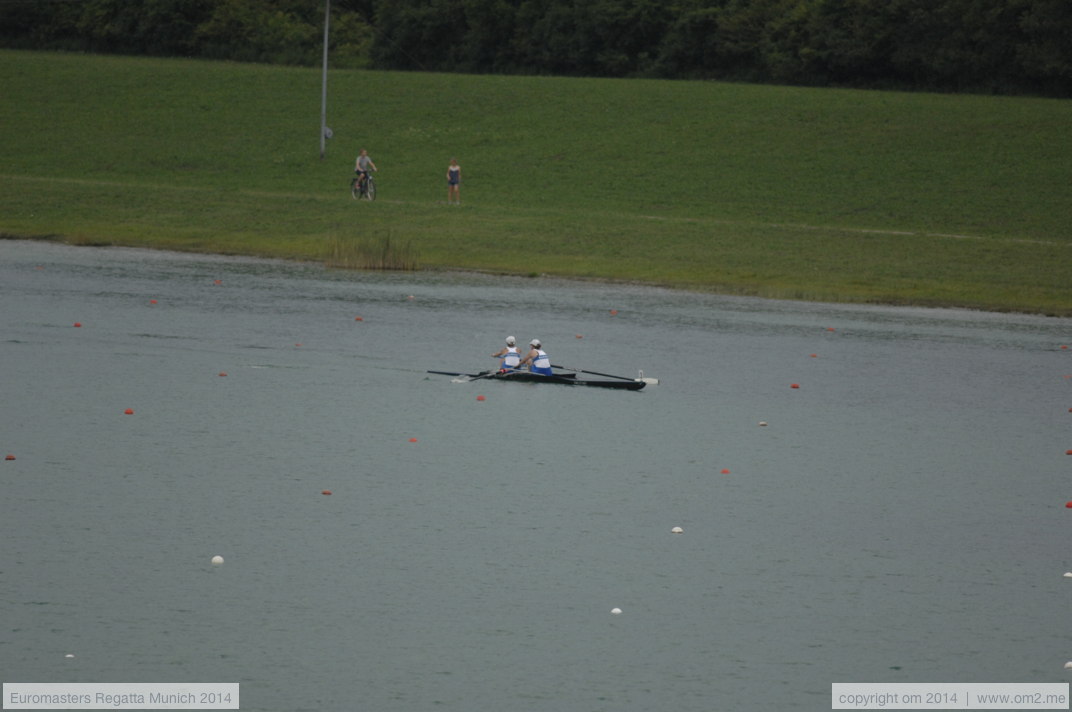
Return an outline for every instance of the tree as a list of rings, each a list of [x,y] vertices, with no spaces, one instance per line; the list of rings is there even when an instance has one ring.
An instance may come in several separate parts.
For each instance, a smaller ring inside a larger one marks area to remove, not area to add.
[[[1020,36],[1014,51],[1015,61],[1020,73],[1032,89],[1059,96],[1072,97],[1072,4],[1065,0],[1029,0],[1018,17]]]

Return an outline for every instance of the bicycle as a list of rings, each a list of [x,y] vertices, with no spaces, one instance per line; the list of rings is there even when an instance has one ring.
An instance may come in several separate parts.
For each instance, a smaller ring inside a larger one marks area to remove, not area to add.
[[[359,200],[363,198],[371,201],[375,200],[376,194],[376,189],[375,182],[371,174],[365,174],[363,182],[362,175],[359,174],[352,179],[351,184],[351,194],[354,200]]]

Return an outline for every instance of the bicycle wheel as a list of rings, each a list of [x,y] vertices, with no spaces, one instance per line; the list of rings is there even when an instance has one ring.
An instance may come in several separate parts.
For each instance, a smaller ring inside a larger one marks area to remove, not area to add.
[[[354,200],[359,200],[361,197],[359,182],[358,178],[355,177],[351,182],[351,194]]]
[[[376,187],[373,179],[370,175],[367,180],[366,191],[366,196],[369,201],[375,200],[376,194]]]

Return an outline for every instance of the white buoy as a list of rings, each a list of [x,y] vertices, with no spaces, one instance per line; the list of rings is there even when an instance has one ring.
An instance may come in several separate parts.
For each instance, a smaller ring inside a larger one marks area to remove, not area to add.
[[[611,611],[612,614],[616,615],[620,615],[623,611],[619,608],[615,607]]]
[[[224,560],[222,556],[217,555],[212,557],[211,562],[214,565],[220,565],[224,563]]]
[[[1070,578],[1072,578],[1072,572],[1065,572],[1063,575],[1063,577]]]
[[[1065,669],[1072,669],[1072,661],[1068,662],[1066,662],[1064,666]]]
[[[671,532],[676,534],[680,534],[683,533],[683,529],[678,526],[676,526],[672,528]]]
[[[764,427],[768,425],[767,421],[761,421],[757,424],[760,426]]]
[[[71,659],[69,658],[73,658],[76,656],[73,654],[67,654],[66,653],[65,658]]]

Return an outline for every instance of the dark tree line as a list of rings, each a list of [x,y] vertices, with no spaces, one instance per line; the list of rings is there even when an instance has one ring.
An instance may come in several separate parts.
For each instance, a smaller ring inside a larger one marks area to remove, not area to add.
[[[934,89],[960,91],[1033,92],[1072,97],[1072,2],[1068,0],[377,0],[374,19],[379,34],[372,46],[372,62],[379,67],[449,71],[720,79],[801,84]]]
[[[331,66],[459,72],[714,79],[830,86],[887,87],[1072,96],[1072,0],[332,0]],[[135,54],[192,56],[245,61],[314,65],[320,61],[324,0],[0,0],[0,42],[3,46]]]
[[[309,66],[321,63],[325,0],[0,0],[0,47],[151,56],[175,56]],[[373,31],[360,13],[338,0],[332,3],[331,36],[331,66],[352,68],[368,66]]]

